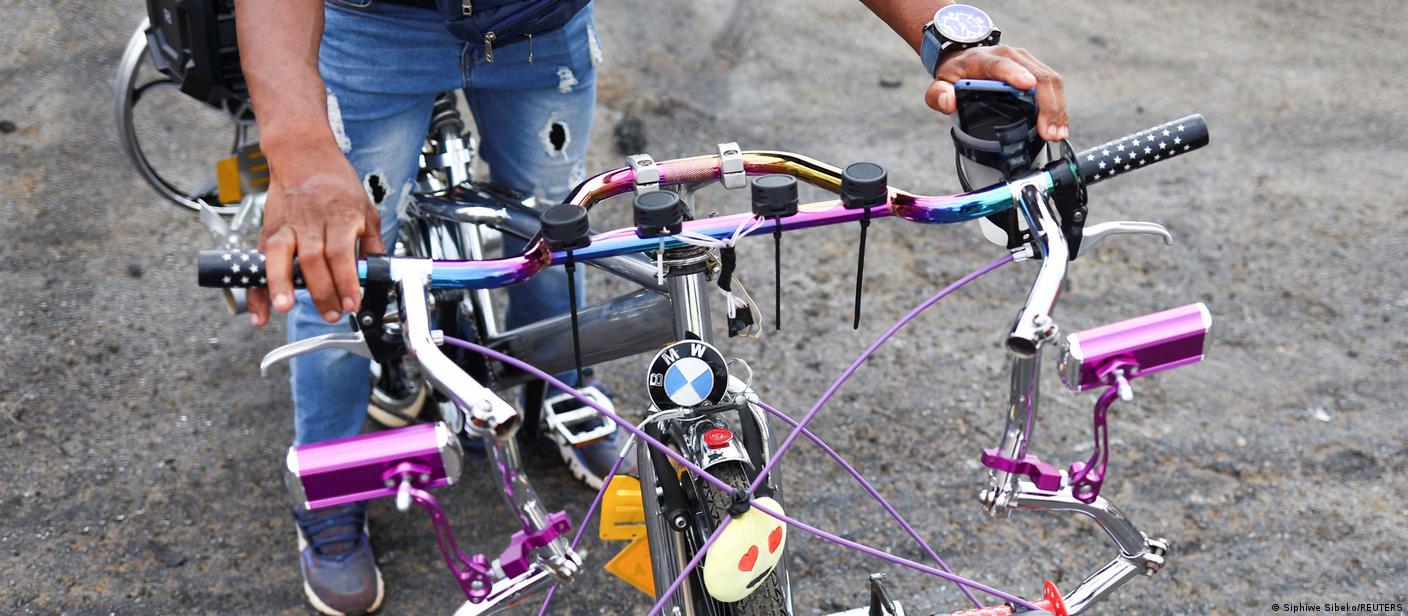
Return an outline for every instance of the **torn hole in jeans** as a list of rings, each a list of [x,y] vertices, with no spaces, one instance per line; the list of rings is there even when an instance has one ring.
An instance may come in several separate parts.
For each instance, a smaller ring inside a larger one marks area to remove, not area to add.
[[[351,143],[346,133],[338,99],[330,90],[327,90],[327,111],[328,121],[336,142],[340,150],[343,154],[347,154],[351,152]]]
[[[373,204],[379,208],[385,200],[387,195],[387,189],[382,175],[376,171],[367,175],[364,179],[364,187]]]
[[[571,93],[573,87],[579,84],[579,82],[572,70],[565,66],[559,66],[557,70],[557,75],[559,79],[558,90],[561,93]]]
[[[555,116],[550,118],[539,133],[541,141],[548,156],[567,158],[567,149],[571,141],[571,135],[568,126]]]

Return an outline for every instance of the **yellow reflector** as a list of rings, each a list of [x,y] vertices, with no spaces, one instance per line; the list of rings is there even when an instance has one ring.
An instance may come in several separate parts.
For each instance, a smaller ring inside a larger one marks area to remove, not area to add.
[[[217,161],[217,175],[218,197],[222,204],[238,203],[242,198],[242,194],[239,169],[239,158],[236,156]]]
[[[653,572],[651,566],[650,555],[647,537],[642,534],[633,539],[618,555],[604,565],[605,570],[626,582],[647,595],[655,598]]]
[[[637,478],[624,475],[615,475],[604,494],[601,503],[599,535],[602,540],[630,540],[644,535],[644,514],[640,483]]]

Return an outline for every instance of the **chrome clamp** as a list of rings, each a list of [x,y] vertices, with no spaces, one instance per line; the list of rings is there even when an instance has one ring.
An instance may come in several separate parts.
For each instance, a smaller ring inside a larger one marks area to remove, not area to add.
[[[718,143],[717,148],[720,161],[721,183],[727,189],[735,189],[744,188],[747,184],[747,180],[740,148],[736,142]]]
[[[660,174],[659,169],[654,160],[647,154],[637,154],[626,157],[626,161],[633,173],[633,181],[636,194],[643,194],[659,190]]]

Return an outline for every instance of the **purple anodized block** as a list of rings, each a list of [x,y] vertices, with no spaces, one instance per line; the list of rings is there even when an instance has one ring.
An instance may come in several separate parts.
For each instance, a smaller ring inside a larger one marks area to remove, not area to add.
[[[443,422],[411,426],[290,448],[287,458],[286,485],[297,501],[312,509],[396,495],[398,486],[390,477],[400,470],[415,469],[420,475],[412,479],[415,487],[426,489],[449,485],[458,479],[462,465],[462,452],[457,438]]]
[[[1197,362],[1203,359],[1211,339],[1209,333],[1211,315],[1204,303],[1196,303],[1098,327],[1069,335],[1059,366],[1061,379],[1071,391],[1082,391],[1114,384],[1111,374],[1113,370],[1124,369],[1126,378],[1131,379]]]

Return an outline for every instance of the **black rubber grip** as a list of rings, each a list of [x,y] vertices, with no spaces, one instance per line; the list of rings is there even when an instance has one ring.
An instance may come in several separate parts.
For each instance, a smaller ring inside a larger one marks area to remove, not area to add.
[[[222,288],[242,288],[265,287],[267,283],[265,264],[265,257],[261,252],[252,250],[205,250],[198,253],[197,266],[198,283],[201,287]],[[295,288],[304,288],[304,283],[296,263],[293,269],[293,280]]]
[[[1086,184],[1091,184],[1136,170],[1154,163],[1201,148],[1209,143],[1209,132],[1202,114],[1193,114],[1183,118],[1128,135],[1081,152],[1077,156],[1079,174]]]

